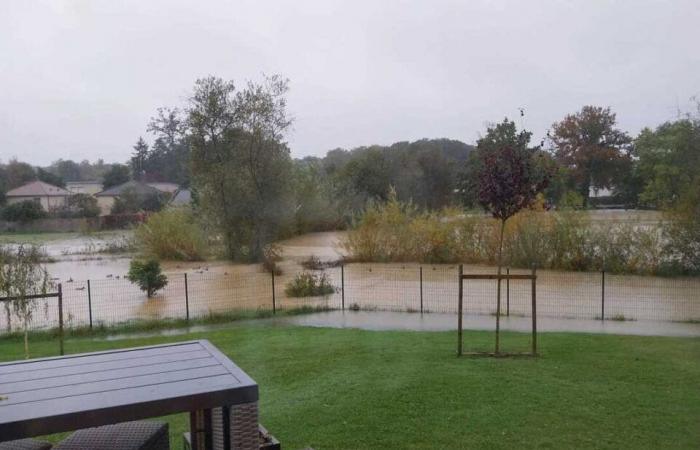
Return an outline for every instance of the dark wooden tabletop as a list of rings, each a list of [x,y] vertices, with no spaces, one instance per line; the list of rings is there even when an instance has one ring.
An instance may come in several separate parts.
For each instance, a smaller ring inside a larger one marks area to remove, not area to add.
[[[258,385],[227,357],[206,340],[199,340],[162,345],[12,362],[0,364],[0,441],[10,440],[170,414],[258,401]]]

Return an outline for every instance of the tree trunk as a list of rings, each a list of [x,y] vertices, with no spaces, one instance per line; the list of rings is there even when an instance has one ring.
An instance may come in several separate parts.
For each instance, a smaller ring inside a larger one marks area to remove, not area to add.
[[[497,272],[498,276],[497,285],[497,297],[496,320],[495,354],[499,354],[500,348],[500,328],[501,294],[501,282],[500,278],[502,271],[502,250],[503,246],[504,232],[506,220],[501,220],[500,234],[498,256],[498,267]]]
[[[25,319],[24,328],[24,341],[25,359],[29,359],[29,354],[28,333],[28,324],[26,320]]]
[[[8,301],[7,300],[4,304],[6,314],[6,318],[7,332],[10,333],[12,332],[12,322],[10,306],[10,302]]]

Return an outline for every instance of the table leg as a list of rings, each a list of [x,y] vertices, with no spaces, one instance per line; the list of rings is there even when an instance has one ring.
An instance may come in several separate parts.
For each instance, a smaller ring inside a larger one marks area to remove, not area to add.
[[[190,413],[191,446],[192,450],[213,450],[212,427],[212,412],[209,408],[204,410],[197,410]]]

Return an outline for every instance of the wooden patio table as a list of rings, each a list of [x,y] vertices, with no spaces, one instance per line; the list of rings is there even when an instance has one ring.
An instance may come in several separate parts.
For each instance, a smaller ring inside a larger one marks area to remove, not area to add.
[[[161,345],[11,362],[0,364],[0,442],[184,412],[189,412],[193,449],[258,449],[258,420],[257,415],[258,385],[227,357],[206,340],[198,340]]]

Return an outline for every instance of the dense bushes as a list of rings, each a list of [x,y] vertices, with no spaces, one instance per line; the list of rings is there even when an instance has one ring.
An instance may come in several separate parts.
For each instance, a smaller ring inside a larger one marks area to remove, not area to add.
[[[191,261],[204,259],[207,254],[207,241],[201,228],[195,221],[189,210],[180,208],[170,208],[151,215],[146,222],[140,225],[135,232],[135,237],[138,245],[147,256],[168,260],[184,260]]]
[[[285,292],[288,297],[304,297],[323,296],[333,294],[336,290],[335,288],[331,283],[326,273],[315,274],[310,272],[302,272],[286,285]]]
[[[570,211],[554,212],[546,211],[539,205],[514,216],[506,226],[504,245],[504,261],[514,267],[531,267],[534,263],[538,268],[585,271],[605,269],[615,273],[655,274],[700,271],[700,264],[692,266],[688,255],[698,255],[697,251],[671,251],[671,244],[689,250],[693,244],[680,242],[689,240],[693,232],[686,225],[685,232],[676,231],[677,239],[665,238],[666,230],[676,230],[678,225],[660,224],[656,226],[611,222],[599,225],[591,223],[586,212]],[[480,214],[466,214],[448,209],[434,213],[420,212],[410,204],[402,203],[392,197],[387,203],[370,205],[349,233],[344,245],[353,260],[373,262],[474,263],[492,264],[496,262],[498,243],[498,222]],[[688,220],[687,225],[699,222]]]
[[[27,200],[7,205],[3,208],[1,214],[2,219],[12,222],[28,222],[47,217],[47,214],[40,203],[32,200]]]
[[[56,216],[63,218],[82,218],[97,217],[100,213],[100,209],[97,203],[97,199],[91,195],[83,194],[75,194],[67,198],[65,207],[56,212]]]

